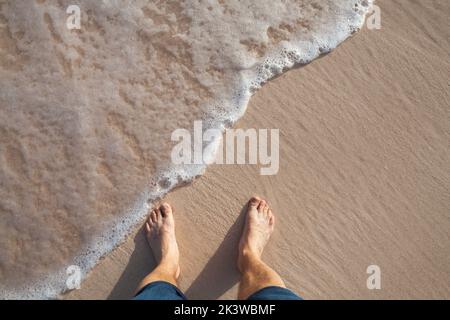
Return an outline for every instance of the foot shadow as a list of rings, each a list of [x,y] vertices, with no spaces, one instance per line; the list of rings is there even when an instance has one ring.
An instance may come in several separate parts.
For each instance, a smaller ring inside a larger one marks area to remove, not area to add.
[[[247,205],[245,205],[237,219],[230,228],[221,244],[204,268],[193,282],[186,292],[186,296],[191,299],[208,300],[215,300],[221,297],[227,291],[239,282],[240,274],[237,267],[238,247],[244,224],[247,210]]]
[[[110,300],[130,300],[134,295],[138,285],[142,279],[150,273],[157,265],[157,264],[152,254],[149,249],[144,229],[142,227],[134,238],[135,247],[129,259],[128,263],[116,284],[110,293],[107,299]]]

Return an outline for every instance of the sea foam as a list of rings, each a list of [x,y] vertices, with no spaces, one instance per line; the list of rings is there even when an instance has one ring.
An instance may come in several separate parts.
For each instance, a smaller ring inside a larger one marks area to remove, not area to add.
[[[81,30],[68,30],[66,8],[73,4],[71,0],[25,1],[0,0],[0,189],[0,256],[1,298],[53,298],[66,289],[66,267],[77,264],[84,276],[101,257],[112,250],[146,214],[149,206],[176,186],[204,173],[205,165],[177,166],[170,163],[171,132],[179,128],[191,128],[194,120],[204,120],[204,129],[215,128],[222,130],[231,127],[244,113],[250,97],[267,81],[296,65],[305,64],[333,49],[361,27],[372,2],[368,0],[257,0],[159,1],[127,0],[77,1],[81,12]],[[217,140],[204,147],[214,153]]]

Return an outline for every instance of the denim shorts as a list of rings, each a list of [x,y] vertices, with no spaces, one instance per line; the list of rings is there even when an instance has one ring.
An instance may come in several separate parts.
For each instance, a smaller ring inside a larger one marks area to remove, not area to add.
[[[149,284],[137,293],[133,300],[187,300],[186,296],[174,285],[163,281],[158,281]],[[275,286],[271,286],[262,289],[251,295],[247,300],[251,300],[255,301],[262,300],[303,300],[300,297],[290,290],[285,288]]]

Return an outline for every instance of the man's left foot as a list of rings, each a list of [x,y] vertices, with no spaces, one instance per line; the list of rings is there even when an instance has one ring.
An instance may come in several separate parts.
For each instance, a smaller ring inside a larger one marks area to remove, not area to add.
[[[180,272],[179,261],[179,251],[175,234],[175,224],[172,209],[170,205],[165,203],[160,206],[152,210],[145,224],[147,239],[155,257],[160,266],[164,268],[164,270],[174,275],[176,280],[179,276]]]

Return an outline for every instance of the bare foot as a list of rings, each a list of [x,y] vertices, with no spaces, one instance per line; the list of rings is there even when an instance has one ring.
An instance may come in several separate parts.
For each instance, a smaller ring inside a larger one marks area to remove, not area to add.
[[[239,246],[239,253],[238,266],[241,272],[244,266],[242,264],[246,255],[250,254],[259,259],[260,259],[264,249],[274,229],[275,218],[269,206],[266,201],[257,197],[253,197],[249,202],[247,211],[246,222]]]
[[[145,225],[147,239],[152,250],[155,258],[159,264],[159,266],[164,268],[166,272],[168,272],[174,275],[176,279],[178,278],[180,273],[179,260],[179,252],[175,234],[175,224],[172,209],[170,205],[165,203],[160,206],[152,210]]]

